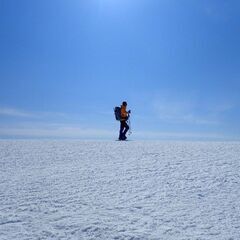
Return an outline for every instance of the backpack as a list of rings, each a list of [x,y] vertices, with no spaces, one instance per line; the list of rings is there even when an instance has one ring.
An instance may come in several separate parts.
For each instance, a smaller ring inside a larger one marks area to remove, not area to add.
[[[121,108],[117,106],[117,107],[114,108],[115,119],[118,121],[122,120],[121,119]]]

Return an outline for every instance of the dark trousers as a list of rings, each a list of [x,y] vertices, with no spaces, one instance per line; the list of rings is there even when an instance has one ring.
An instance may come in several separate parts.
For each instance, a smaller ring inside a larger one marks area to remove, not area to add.
[[[129,130],[129,127],[126,121],[120,121],[120,125],[119,138],[121,140],[125,140],[127,131]]]

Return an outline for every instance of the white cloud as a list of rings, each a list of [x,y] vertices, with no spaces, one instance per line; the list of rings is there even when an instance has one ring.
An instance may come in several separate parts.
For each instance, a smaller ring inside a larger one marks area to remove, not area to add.
[[[154,113],[158,119],[166,122],[175,123],[181,123],[201,125],[217,125],[221,124],[221,118],[227,111],[231,110],[234,106],[226,103],[222,104],[220,103],[210,107],[197,104],[189,99],[188,101],[180,100],[178,101],[165,98],[161,98],[163,99],[158,99],[153,102],[152,105]]]
[[[32,113],[17,109],[13,108],[11,108],[1,107],[0,110],[0,115],[2,115],[14,117],[34,117],[34,115]]]
[[[81,115],[75,114],[68,115],[64,113],[52,112],[41,112],[33,111],[35,112],[26,111],[14,108],[6,107],[0,107],[0,115],[8,117],[7,119],[11,119],[15,120],[8,123],[2,122],[0,126],[0,137],[10,137],[47,138],[51,137],[52,138],[107,138],[115,133],[110,131],[90,126],[90,124],[72,124],[72,122],[84,122]],[[109,115],[111,112],[100,113]],[[61,124],[58,123],[61,122]]]
[[[44,124],[40,125],[42,126],[38,126],[32,125],[33,126],[26,125],[26,126],[2,127],[0,129],[0,137],[21,137],[26,138],[24,137],[35,138],[108,138],[114,135],[114,133],[115,132],[106,130],[90,128],[85,128],[68,125]]]
[[[92,123],[83,121],[84,125],[79,123],[75,124],[71,123],[71,117],[61,113],[41,112],[28,112],[10,108],[0,108],[0,114],[15,117],[20,117],[27,118],[28,122],[26,122],[26,119],[19,121],[19,118],[16,122],[2,123],[0,126],[0,138],[67,138],[90,139],[115,139],[118,137],[119,125],[113,118],[113,123],[109,125],[105,128],[104,126],[98,127]],[[153,104],[156,116],[163,121],[180,123],[178,122],[201,124],[219,124],[212,119],[207,117],[203,118],[194,115],[192,111],[195,105],[188,103],[172,102],[162,101],[158,101]],[[219,139],[221,140],[225,138],[223,135],[211,132],[206,133],[194,132],[165,132],[161,130],[155,131],[140,131],[134,129],[133,139],[189,139]],[[227,105],[220,106],[215,108],[215,113],[222,113],[229,110],[233,106]],[[63,123],[58,123],[61,122],[61,116],[67,117]],[[40,121],[36,122],[36,117]],[[109,112],[105,114],[113,114]],[[50,116],[54,117],[50,120]]]
[[[151,139],[174,140],[222,140],[226,139],[226,136],[223,135],[218,133],[212,133],[200,132],[202,133],[194,132],[173,132],[155,131],[156,132],[148,131],[138,131],[134,133],[134,137],[136,138],[145,139]]]
[[[57,124],[56,122],[62,121],[64,119],[65,121],[71,119],[71,117],[63,113],[53,112],[44,112],[36,111],[32,112],[8,107],[0,107],[0,115],[5,116],[9,118],[14,119],[15,122],[10,124],[1,124],[0,129],[0,137],[15,137],[46,138],[50,137],[63,138],[83,138],[98,137],[102,135],[105,136],[109,135],[109,132],[96,129],[91,129],[83,127],[75,126],[68,124]],[[35,121],[38,120],[38,122]]]
[[[17,118],[21,117],[22,118],[31,118],[38,119],[45,118],[62,117],[67,117],[67,115],[63,113],[55,112],[51,112],[33,111],[27,111],[19,109],[7,107],[0,107],[0,115],[10,117]]]
[[[86,139],[117,139],[118,135],[118,127],[108,130],[97,128],[87,128],[79,126],[66,124],[46,124],[23,124],[16,126],[11,127],[11,126],[0,127],[0,138],[4,138],[8,137],[13,138],[53,138]],[[148,140],[217,140],[224,140],[226,136],[216,133],[202,133],[180,132],[174,132],[152,131],[140,131],[134,130],[133,134],[129,139]]]
[[[117,125],[111,129],[106,129],[86,127],[67,124],[53,124],[43,123],[33,124],[27,123],[29,124],[21,124],[17,126],[10,126],[0,127],[0,138],[37,138],[35,139],[43,138],[47,139],[51,138],[56,139],[108,139],[113,140],[118,138],[118,130],[119,130]],[[175,132],[153,131],[139,131],[134,129],[132,134],[128,139],[139,140],[239,140],[239,138],[233,137],[223,134],[215,132]]]

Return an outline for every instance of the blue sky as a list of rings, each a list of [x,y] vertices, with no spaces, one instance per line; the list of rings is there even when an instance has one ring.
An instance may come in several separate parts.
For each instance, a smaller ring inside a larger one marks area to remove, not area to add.
[[[240,140],[240,135],[240,18],[240,1],[206,0],[197,1],[187,0],[67,0],[36,1],[28,0],[0,0],[0,138],[52,138],[111,139],[117,137],[119,123],[114,120],[113,107],[126,100],[132,112],[132,139],[173,139]]]

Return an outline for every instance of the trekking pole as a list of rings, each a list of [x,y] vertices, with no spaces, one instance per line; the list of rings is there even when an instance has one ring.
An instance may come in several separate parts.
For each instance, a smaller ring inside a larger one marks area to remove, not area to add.
[[[132,133],[131,123],[130,118],[130,113],[129,116],[128,120],[129,130],[128,135],[131,135]]]

